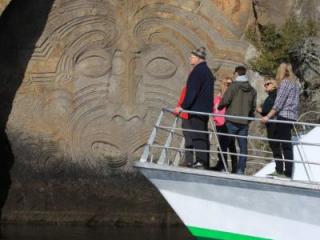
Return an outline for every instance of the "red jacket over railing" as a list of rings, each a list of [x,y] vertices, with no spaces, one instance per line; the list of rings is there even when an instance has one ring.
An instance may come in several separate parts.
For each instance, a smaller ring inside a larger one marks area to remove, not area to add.
[[[187,90],[186,86],[184,86],[181,91],[179,99],[177,103],[177,106],[175,107],[181,107],[182,104],[185,98],[186,94],[186,88]],[[185,112],[181,112],[179,115],[179,117],[183,119],[187,119],[189,118],[189,114]]]

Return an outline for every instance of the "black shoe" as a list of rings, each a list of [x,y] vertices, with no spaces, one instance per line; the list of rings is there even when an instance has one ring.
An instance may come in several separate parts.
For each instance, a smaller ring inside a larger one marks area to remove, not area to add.
[[[220,171],[224,169],[224,167],[219,164],[215,165],[215,166],[210,168],[210,170],[216,171]]]
[[[288,178],[292,178],[292,173],[290,173],[284,172],[284,176]]]
[[[285,174],[284,170],[280,169],[282,170],[275,169],[275,173],[276,172],[281,175],[285,175]]]
[[[223,168],[211,167],[210,170],[214,171],[218,171],[218,172],[222,170],[223,170]]]

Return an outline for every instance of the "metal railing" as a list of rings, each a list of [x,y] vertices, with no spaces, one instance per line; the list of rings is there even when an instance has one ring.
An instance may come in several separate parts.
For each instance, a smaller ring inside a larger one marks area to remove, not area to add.
[[[238,157],[243,156],[247,157],[247,169],[251,176],[267,164],[273,161],[291,162],[294,164],[302,164],[304,168],[307,177],[307,181],[312,182],[313,181],[306,166],[316,166],[320,168],[320,162],[312,161],[306,159],[306,154],[304,154],[304,146],[311,146],[320,148],[320,142],[306,142],[301,140],[301,135],[298,128],[302,128],[305,134],[305,129],[312,129],[316,127],[320,127],[320,124],[295,121],[287,121],[270,119],[268,123],[285,124],[292,124],[295,140],[288,141],[277,139],[273,139],[263,136],[263,129],[256,124],[256,126],[250,126],[249,134],[246,136],[241,136],[233,134],[217,132],[216,126],[212,117],[224,117],[227,119],[236,119],[247,120],[253,123],[259,123],[262,119],[250,117],[245,117],[188,111],[183,112],[195,115],[209,116],[209,126],[208,131],[198,131],[190,129],[185,129],[178,127],[181,120],[173,109],[163,108],[161,111],[146,145],[140,160],[142,162],[151,162],[159,164],[165,164],[175,166],[182,166],[186,151],[192,151],[194,157],[196,152],[205,152],[210,154],[210,162],[217,161],[217,155],[220,154],[225,173],[229,173],[226,156],[234,155]],[[246,138],[248,141],[248,154],[233,153],[222,151],[219,141],[218,136],[224,136],[238,138]],[[194,132],[208,134],[210,143],[210,150],[190,149],[184,149],[185,140],[182,132]],[[273,158],[272,153],[268,148],[269,142],[290,143],[296,146],[298,154],[294,159]]]

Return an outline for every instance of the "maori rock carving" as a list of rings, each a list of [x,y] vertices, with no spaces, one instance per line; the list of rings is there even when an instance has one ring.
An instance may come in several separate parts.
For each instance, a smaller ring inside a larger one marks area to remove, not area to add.
[[[185,83],[189,70],[188,55],[193,48],[203,45],[208,49],[208,62],[212,69],[220,69],[222,73],[227,72],[243,61],[248,44],[241,39],[250,17],[250,4],[248,0],[225,1],[184,1],[128,0],[56,0],[43,34],[37,43],[37,47],[29,64],[23,84],[18,93],[10,120],[10,126],[13,132],[23,132],[33,139],[48,138],[54,143],[54,150],[47,151],[43,149],[37,150],[48,154],[52,162],[52,156],[59,156],[59,162],[74,163],[86,168],[102,169],[107,166],[113,168],[130,165],[130,160],[139,156],[149,134],[153,122],[162,106],[175,106],[181,87]],[[26,113],[30,114],[27,121],[21,121]],[[56,151],[62,154],[52,154]]]

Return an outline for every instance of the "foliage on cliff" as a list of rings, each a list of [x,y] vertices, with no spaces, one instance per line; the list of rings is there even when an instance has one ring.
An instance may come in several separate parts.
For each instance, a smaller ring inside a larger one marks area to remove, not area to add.
[[[247,30],[246,35],[247,40],[253,45],[255,46],[258,52],[258,56],[253,59],[249,62],[253,70],[258,72],[263,75],[271,76],[275,76],[276,70],[281,62],[290,62],[290,52],[294,49],[306,39],[317,35],[319,28],[314,20],[307,20],[303,21],[295,18],[289,18],[283,26],[278,27],[272,24],[255,26]]]

